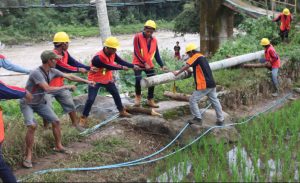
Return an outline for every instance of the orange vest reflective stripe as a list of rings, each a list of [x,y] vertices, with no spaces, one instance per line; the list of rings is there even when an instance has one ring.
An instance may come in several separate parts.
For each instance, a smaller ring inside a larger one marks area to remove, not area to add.
[[[98,83],[105,84],[109,84],[107,83],[113,82],[113,71],[105,68],[98,68],[100,69],[96,72],[89,72],[88,75],[88,80],[90,81],[94,81]],[[108,65],[114,64],[115,58],[115,54],[113,54],[109,57],[106,55],[105,54],[103,50],[101,50],[96,54],[102,62]],[[93,67],[92,63],[91,62],[91,67]]]
[[[62,77],[57,77],[55,78],[54,78],[51,80],[49,85],[55,87],[60,87],[64,85],[64,78]],[[68,63],[68,55],[67,51],[64,51],[64,56],[59,60],[62,62],[66,64]],[[63,56],[59,54],[57,50],[53,50],[54,53],[58,55]]]
[[[281,21],[280,19],[281,23],[280,29],[281,31],[290,30],[291,16],[291,14],[286,16],[283,14],[281,14]]]
[[[274,68],[280,68],[280,60],[279,56],[276,52],[273,46],[271,44],[265,51],[265,59],[271,63],[273,69]],[[277,55],[278,59],[277,60],[273,60],[273,58],[271,56],[271,52],[273,52]]]
[[[3,116],[3,112],[1,106],[0,109],[0,145],[4,140],[4,127]]]
[[[137,34],[140,48],[140,53],[142,57],[147,64],[152,68],[154,67],[153,60],[154,57],[156,52],[157,45],[157,41],[155,37],[152,37],[151,42],[151,46],[149,50],[148,51],[147,40],[148,39],[143,36],[143,33],[139,33]],[[133,54],[133,61],[132,63],[136,65],[140,65],[140,66],[144,67],[144,66],[136,56],[137,55]]]

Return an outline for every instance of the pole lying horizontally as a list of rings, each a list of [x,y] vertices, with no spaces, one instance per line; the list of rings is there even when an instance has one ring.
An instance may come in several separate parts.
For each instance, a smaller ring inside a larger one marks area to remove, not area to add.
[[[264,50],[263,50],[261,51],[260,51],[235,57],[234,57],[211,63],[210,62],[210,66],[212,70],[217,70],[231,67],[247,62],[259,59],[264,55]],[[141,85],[143,88],[147,88],[153,86],[162,84],[177,80],[185,79],[191,76],[187,71],[185,71],[176,77],[171,72],[154,76],[146,78],[141,79]]]

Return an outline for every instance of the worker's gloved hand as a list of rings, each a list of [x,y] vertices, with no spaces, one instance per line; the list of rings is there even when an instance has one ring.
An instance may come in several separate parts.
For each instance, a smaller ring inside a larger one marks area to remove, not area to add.
[[[95,87],[96,83],[95,81],[88,81],[88,85],[91,85],[89,86]]]
[[[95,67],[91,67],[90,71],[93,72],[98,72],[99,70],[99,68]]]
[[[81,73],[84,73],[89,72],[84,68],[80,68],[77,70]]]
[[[27,103],[31,102],[33,97],[31,93],[30,92],[26,90],[26,93],[25,98]]]
[[[170,70],[165,66],[162,66],[161,69],[162,71],[167,72]]]
[[[145,65],[145,69],[147,70],[150,70],[151,68],[147,63],[143,64]]]
[[[172,71],[172,72],[176,77],[178,75],[178,71]]]
[[[267,62],[266,65],[266,67],[271,68],[272,68],[272,66],[270,62]]]
[[[265,58],[261,58],[260,60],[259,58],[259,62],[262,63],[266,63],[266,59]]]
[[[128,67],[124,66],[122,66],[122,69],[126,71],[130,70],[129,69]]]
[[[65,88],[73,92],[74,91],[76,90],[76,86],[74,85],[68,85],[64,87],[67,87]]]
[[[137,70],[137,71],[142,69],[138,66],[136,65],[134,65],[133,70]]]

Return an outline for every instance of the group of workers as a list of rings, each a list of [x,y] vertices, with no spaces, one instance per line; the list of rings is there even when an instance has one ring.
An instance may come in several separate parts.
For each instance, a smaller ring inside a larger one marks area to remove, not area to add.
[[[152,35],[156,29],[156,23],[152,20],[148,20],[144,25],[143,31],[135,35],[134,40],[134,50],[132,64],[126,61],[116,54],[120,44],[116,37],[109,37],[105,40],[103,49],[96,53],[91,61],[90,66],[85,65],[75,60],[68,51],[68,48],[70,40],[68,35],[64,32],[60,32],[56,33],[53,39],[54,49],[42,52],[41,57],[42,65],[34,70],[28,70],[13,64],[4,57],[6,56],[0,55],[0,66],[9,70],[30,74],[25,89],[0,83],[0,100],[20,99],[20,107],[24,117],[27,128],[27,132],[25,138],[25,157],[22,165],[27,168],[32,168],[32,151],[34,143],[34,136],[37,126],[37,122],[34,118],[34,112],[43,118],[44,126],[52,125],[52,129],[55,141],[54,151],[64,153],[69,153],[67,149],[62,145],[60,123],[59,119],[52,109],[52,98],[55,98],[63,108],[64,112],[69,114],[73,126],[82,132],[87,125],[87,119],[100,87],[104,87],[113,97],[113,98],[121,117],[129,117],[132,115],[127,112],[123,105],[113,77],[113,70],[126,70],[133,69],[136,81],[135,84],[135,101],[134,105],[137,107],[141,106],[141,87],[140,82],[142,78],[142,72],[145,72],[148,78],[155,75],[153,59],[155,58],[162,70],[167,70],[161,58],[157,44],[157,39]],[[175,76],[192,67],[196,89],[193,93],[190,99],[190,109],[194,118],[188,121],[191,124],[202,125],[202,116],[200,112],[198,104],[201,98],[207,95],[215,110],[217,118],[216,125],[220,126],[224,125],[224,116],[222,111],[222,107],[217,97],[216,86],[208,60],[197,49],[197,45],[193,43],[189,43],[186,47],[185,51],[189,58],[184,66],[178,71],[172,71]],[[77,118],[75,106],[70,91],[77,89],[74,85],[64,85],[64,79],[88,84],[88,95],[81,118]],[[265,60],[272,69],[272,80],[277,92],[279,91],[279,85],[277,76],[280,65],[280,59],[275,50],[266,37],[261,40],[261,45],[265,47]],[[16,179],[3,160],[1,149],[1,145],[4,139],[4,125],[2,115],[2,110],[0,107],[0,177],[5,182],[16,182]],[[290,27],[291,15],[286,9],[274,21],[280,20],[282,22],[280,29],[282,38],[288,38]],[[148,87],[147,105],[154,108],[160,107],[154,101],[154,87]],[[87,73],[87,80],[69,73]],[[179,41],[175,49],[175,57],[180,58],[180,52]]]

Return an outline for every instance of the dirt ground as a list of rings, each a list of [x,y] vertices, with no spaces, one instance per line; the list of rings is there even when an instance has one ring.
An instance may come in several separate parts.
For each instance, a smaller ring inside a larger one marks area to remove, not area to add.
[[[105,160],[104,165],[128,161],[144,157],[155,152],[167,144],[172,139],[163,134],[152,134],[143,130],[142,130],[131,124],[127,123],[126,120],[120,120],[107,125],[96,133],[88,137],[80,142],[76,142],[68,145],[68,148],[75,154],[69,155],[55,153],[48,156],[37,159],[33,169],[18,168],[14,173],[19,177],[30,174],[36,171],[51,168],[58,167],[62,168],[67,167],[73,167],[72,164],[75,156],[91,149],[93,149],[93,143],[98,140],[104,140],[108,138],[116,138],[123,139],[127,142],[127,147],[117,147],[111,153],[104,152],[100,152],[100,154]],[[109,170],[85,172],[74,172],[66,174],[57,174],[52,175],[60,178],[60,181],[68,181],[72,182],[85,181],[85,182],[96,181],[102,182],[109,181],[122,181],[120,182],[129,181],[141,181],[145,183],[155,168],[155,164],[146,164],[148,165],[137,166],[129,168],[122,168]],[[236,118],[239,118],[249,116],[265,110],[269,106],[273,105],[279,99],[290,93],[290,91],[285,91],[277,98],[268,97],[262,100],[255,105],[251,106],[242,106],[235,110],[230,111],[226,109],[223,110]],[[282,105],[277,106],[274,110],[279,108],[290,100],[286,100]],[[294,99],[300,98],[298,94],[293,94]],[[35,181],[44,181],[45,179],[36,178]],[[85,166],[91,166],[88,162]],[[96,162],[95,166],[100,166]],[[49,180],[53,181],[53,177]]]
[[[7,46],[2,50],[0,50],[0,53],[4,55],[15,64],[28,68],[33,69],[37,67],[41,64],[40,57],[41,51],[49,49],[53,49],[52,42],[44,42],[36,44],[30,44],[11,46]],[[80,61],[90,60],[91,57],[98,51],[102,49],[102,45],[100,37],[90,37],[92,38],[76,39],[71,39],[69,50],[70,54],[75,58]],[[166,31],[159,31],[154,33],[154,36],[158,39],[158,43],[159,49],[168,49],[172,51],[176,41],[180,41],[181,50],[181,54],[184,54],[184,47],[190,42],[200,43],[200,38],[198,34],[187,34],[183,36],[178,37],[174,36],[174,32]],[[133,52],[133,34],[128,35],[121,35],[115,36],[120,40],[121,46],[118,53]],[[12,85],[25,86],[28,76],[11,76],[9,77],[0,77],[0,79],[8,84]],[[2,68],[0,76],[1,75],[13,73]]]

